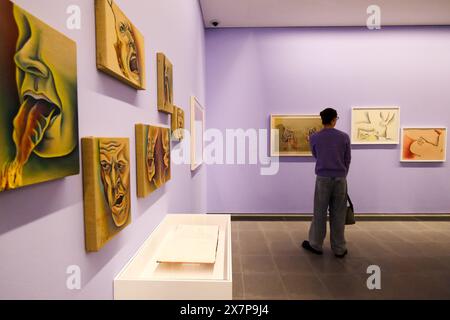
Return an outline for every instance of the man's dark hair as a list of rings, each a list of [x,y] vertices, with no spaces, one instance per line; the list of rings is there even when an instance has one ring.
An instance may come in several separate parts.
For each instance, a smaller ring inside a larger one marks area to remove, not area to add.
[[[323,125],[327,125],[331,124],[332,121],[337,118],[337,112],[336,110],[331,108],[327,108],[320,113],[320,117],[321,115]]]

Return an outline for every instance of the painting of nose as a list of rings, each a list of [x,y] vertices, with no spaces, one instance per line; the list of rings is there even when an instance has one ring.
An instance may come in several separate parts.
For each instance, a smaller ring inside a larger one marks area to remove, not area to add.
[[[24,46],[14,57],[15,62],[18,68],[25,72],[40,78],[44,78],[44,79],[49,77],[49,70],[47,66],[42,62],[36,58],[31,56],[27,54],[28,50],[25,50],[26,46]]]

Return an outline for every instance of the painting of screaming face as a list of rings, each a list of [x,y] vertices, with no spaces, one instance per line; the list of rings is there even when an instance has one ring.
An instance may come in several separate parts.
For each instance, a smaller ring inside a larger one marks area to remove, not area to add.
[[[86,232],[86,247],[87,251],[97,251],[114,236],[131,222],[130,173],[129,148],[129,140],[125,138],[82,138],[84,193],[85,230]]]
[[[137,177],[137,191],[138,197],[144,197],[158,189],[171,179],[170,143],[170,129],[166,128],[138,124],[136,127]]]
[[[144,46],[144,39],[141,33],[137,29],[129,20],[116,4],[114,0],[95,0],[96,24],[97,54],[97,67],[101,70],[139,90],[145,90],[145,69]]]
[[[43,22],[9,1],[0,1],[0,25],[5,32],[0,33],[0,42],[2,46],[0,53],[2,76],[0,80],[0,148],[0,192],[78,174],[79,170],[78,121],[77,108],[77,80],[76,43],[66,37]]]

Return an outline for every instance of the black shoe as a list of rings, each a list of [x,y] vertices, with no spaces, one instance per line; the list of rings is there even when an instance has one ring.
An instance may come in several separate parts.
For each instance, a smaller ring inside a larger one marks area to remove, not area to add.
[[[302,247],[306,250],[317,255],[322,255],[323,253],[324,252],[315,249],[310,245],[309,241],[305,241],[302,243]]]
[[[347,250],[342,254],[341,255],[335,254],[336,257],[341,259],[345,257],[348,253],[348,250]]]

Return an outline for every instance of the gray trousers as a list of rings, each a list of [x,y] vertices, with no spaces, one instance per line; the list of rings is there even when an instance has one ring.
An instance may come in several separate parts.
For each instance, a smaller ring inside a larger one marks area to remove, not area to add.
[[[327,214],[329,209],[330,217],[330,226],[331,232],[330,237],[331,247],[334,253],[338,255],[344,254],[346,250],[346,241],[344,237],[347,206],[347,182],[346,178],[334,178],[317,176],[315,189],[314,210],[314,215],[309,234],[309,241],[311,246],[317,250],[322,251],[323,244],[327,231]]]

